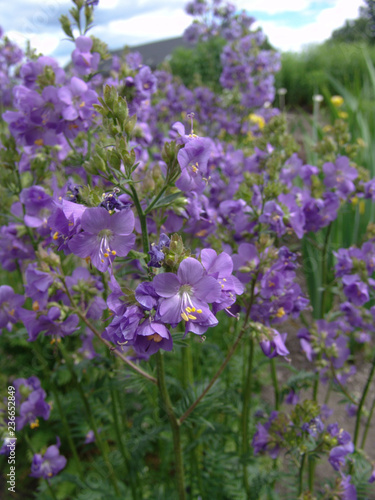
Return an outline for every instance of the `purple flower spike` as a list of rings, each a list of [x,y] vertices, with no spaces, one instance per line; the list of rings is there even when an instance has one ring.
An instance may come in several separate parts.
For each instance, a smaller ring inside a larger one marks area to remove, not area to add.
[[[165,273],[157,275],[153,281],[154,288],[156,292],[161,298],[158,312],[162,322],[176,325],[183,319],[186,323],[186,332],[191,331],[194,333],[201,334],[205,332],[209,326],[215,326],[218,322],[208,307],[208,303],[216,302],[220,299],[221,287],[214,277],[206,276],[203,266],[195,258],[187,258],[181,262],[177,275],[170,273]]]
[[[265,340],[260,342],[260,346],[264,354],[270,359],[276,357],[277,355],[282,356],[288,356],[289,352],[285,345],[285,341],[288,333],[281,334],[275,330],[273,330],[274,336],[272,340]]]
[[[83,258],[90,257],[93,265],[102,272],[105,272],[113,261],[116,255],[123,257],[127,255],[133,246],[135,241],[135,235],[131,234],[134,228],[134,214],[129,210],[123,210],[112,215],[103,207],[87,208],[82,216],[81,221],[82,232],[72,238],[69,244],[70,250],[76,255]]]
[[[61,443],[59,438],[57,438],[57,444],[48,447],[44,455],[38,454],[34,454],[33,461],[31,467],[31,477],[49,479],[54,476],[66,467],[67,460],[64,456],[60,455],[59,448]]]
[[[15,294],[11,286],[3,285],[0,288],[0,330],[8,325],[10,327],[9,323],[15,323],[18,321],[19,313],[20,309],[26,299],[23,296]]]
[[[175,184],[181,191],[191,191],[202,192],[206,186],[207,176],[207,163],[211,153],[212,147],[212,143],[210,139],[206,138],[194,138],[187,143],[184,148],[180,150],[177,157],[181,170],[181,175]]]

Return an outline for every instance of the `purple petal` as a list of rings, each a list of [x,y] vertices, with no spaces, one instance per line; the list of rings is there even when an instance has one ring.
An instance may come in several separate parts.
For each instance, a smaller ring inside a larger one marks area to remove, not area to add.
[[[177,295],[172,296],[172,297],[164,299],[161,303],[159,308],[159,312],[161,316],[163,322],[173,324],[177,324],[182,320],[181,315],[182,299]]]
[[[172,273],[163,273],[156,276],[153,281],[154,288],[157,294],[161,297],[169,298],[178,294],[179,289],[181,285],[176,275]]]
[[[110,246],[112,250],[115,250],[117,255],[121,257],[123,257],[127,256],[130,250],[134,247],[135,240],[135,236],[134,234],[130,234],[128,235],[120,235],[114,236],[112,240],[110,242]]]
[[[204,275],[204,270],[202,266],[198,260],[189,257],[183,260],[180,265],[177,274],[179,280],[181,284],[189,284],[193,285],[201,279]]]
[[[84,258],[91,256],[95,252],[99,252],[99,243],[96,235],[92,235],[81,233],[72,238],[69,243],[69,247],[72,252],[79,257]]]
[[[194,284],[194,293],[197,298],[206,302],[214,302],[220,299],[221,291],[221,285],[217,282],[215,278],[206,276],[204,277],[198,282]]]

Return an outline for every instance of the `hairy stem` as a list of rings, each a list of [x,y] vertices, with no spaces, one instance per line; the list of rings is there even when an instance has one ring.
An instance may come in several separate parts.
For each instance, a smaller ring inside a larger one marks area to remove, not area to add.
[[[143,370],[134,363],[125,357],[122,353],[115,349],[113,349],[113,345],[108,341],[102,337],[100,333],[91,323],[86,317],[81,310],[76,307],[74,300],[65,282],[65,278],[60,269],[60,278],[64,286],[64,290],[68,297],[71,303],[74,308],[73,312],[77,314],[80,318],[99,340],[107,346],[113,353],[113,354],[121,359],[130,367],[140,375],[147,379],[157,385],[157,379]]]
[[[180,424],[174,412],[170,399],[165,379],[164,361],[163,354],[160,350],[155,354],[157,365],[158,385],[162,402],[168,417],[172,431],[175,459],[176,475],[178,495],[179,500],[186,500],[186,496],[184,480],[184,470],[182,453],[180,429]]]
[[[192,404],[179,419],[180,425],[190,415],[209,391],[224,370],[226,366],[235,352],[246,330],[253,302],[254,302],[255,295],[254,293],[257,276],[254,276],[252,283],[251,296],[249,304],[246,313],[243,325],[234,343],[228,352],[226,357],[219,368],[206,387],[199,397]]]
[[[35,354],[41,364],[43,370],[45,375],[46,379],[50,381],[50,385],[57,407],[60,417],[64,432],[65,437],[67,438],[70,449],[74,458],[76,468],[82,480],[83,476],[83,471],[80,459],[71,433],[69,424],[62,405],[60,400],[59,393],[56,387],[47,364],[42,354],[39,349],[39,346],[37,342],[32,342],[31,344]]]
[[[149,246],[148,233],[146,216],[141,206],[138,196],[137,192],[134,186],[131,183],[130,187],[132,195],[132,198],[134,202],[140,222],[141,227],[143,251],[147,256],[149,251]]]
[[[355,428],[353,442],[354,446],[356,447],[359,435],[360,422],[362,414],[362,410],[366,399],[367,394],[371,384],[375,371],[375,353],[374,355],[370,372],[365,386],[359,403],[356,418]]]
[[[254,349],[254,339],[250,337],[249,348],[249,354],[247,366],[247,371],[243,393],[243,409],[241,417],[242,441],[241,449],[243,462],[243,484],[248,498],[250,495],[250,491],[247,474],[246,459],[249,447],[248,444],[249,436],[248,438],[249,418],[251,406],[251,400],[253,380],[253,371]]]
[[[274,390],[275,406],[275,410],[278,411],[279,410],[280,400],[280,393],[275,364],[275,360],[276,359],[272,358],[270,360],[270,364],[271,374]]]
[[[120,492],[118,488],[117,479],[114,472],[112,465],[109,459],[109,450],[107,441],[102,441],[101,437],[98,430],[94,416],[91,410],[90,404],[83,389],[81,384],[78,379],[73,367],[72,362],[62,343],[60,343],[59,348],[63,358],[70,372],[75,385],[80,395],[85,411],[87,418],[94,433],[96,442],[102,453],[103,458],[108,470],[109,475],[115,491],[119,497]]]
[[[303,489],[303,479],[305,462],[306,458],[306,454],[302,454],[299,471],[298,480],[298,496],[302,495]]]
[[[375,408],[375,396],[372,403],[372,404],[367,421],[365,427],[362,439],[361,445],[361,449],[364,449],[367,437],[368,432],[370,427],[371,422]]]

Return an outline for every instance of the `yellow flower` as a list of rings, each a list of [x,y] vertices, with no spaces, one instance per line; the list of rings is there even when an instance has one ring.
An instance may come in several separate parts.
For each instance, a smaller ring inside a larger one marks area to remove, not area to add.
[[[334,106],[338,108],[341,107],[344,102],[343,96],[335,95],[331,97],[331,101]]]
[[[348,113],[344,111],[340,111],[338,114],[339,117],[343,119],[347,119],[348,117]]]
[[[251,113],[249,116],[249,120],[254,123],[258,125],[259,129],[263,129],[265,125],[265,121],[263,117],[259,115]]]

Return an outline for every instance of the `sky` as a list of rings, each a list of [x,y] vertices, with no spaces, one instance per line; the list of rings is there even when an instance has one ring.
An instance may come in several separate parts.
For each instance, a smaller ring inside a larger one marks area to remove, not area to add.
[[[355,19],[358,15],[359,7],[364,5],[364,0],[231,0],[240,9],[244,9],[257,20],[255,27],[260,26],[268,37],[273,46],[283,51],[299,51],[308,44],[321,42],[328,38],[334,29],[341,27],[347,19]],[[105,41],[111,49],[118,49],[126,45],[133,46],[154,41],[180,36],[193,19],[184,12],[185,0],[101,0],[95,10],[95,26],[91,33]],[[60,64],[65,64],[74,48],[73,44],[65,39],[58,21],[59,16],[67,13],[72,4],[70,0],[0,0],[0,24],[8,36],[23,48],[29,39],[32,46],[45,55],[50,55],[59,60]]]

